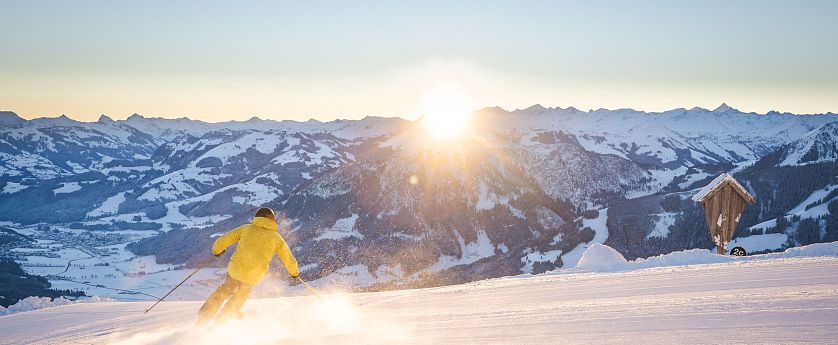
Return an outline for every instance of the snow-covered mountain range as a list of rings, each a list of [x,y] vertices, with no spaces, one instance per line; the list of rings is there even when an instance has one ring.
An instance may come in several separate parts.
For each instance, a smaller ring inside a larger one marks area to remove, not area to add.
[[[120,297],[120,293],[103,287],[163,289],[167,272],[207,260],[214,236],[247,221],[255,208],[266,205],[285,212],[291,225],[286,236],[302,264],[303,276],[367,289],[448,284],[491,277],[575,266],[585,248],[594,243],[607,243],[628,258],[644,257],[683,249],[712,248],[699,207],[688,199],[693,192],[723,172],[731,172],[759,200],[744,213],[736,239],[752,252],[773,251],[802,244],[838,240],[838,114],[805,115],[744,113],[724,104],[714,110],[696,108],[650,113],[630,109],[581,111],[573,108],[546,108],[538,105],[515,111],[487,108],[474,112],[475,134],[461,141],[444,144],[427,139],[419,122],[393,118],[301,122],[254,119],[239,122],[209,123],[187,119],[144,118],[138,114],[117,122],[103,115],[97,122],[79,122],[66,117],[25,120],[10,112],[0,112],[0,224],[14,234],[0,244],[29,273],[47,276],[53,285]]]

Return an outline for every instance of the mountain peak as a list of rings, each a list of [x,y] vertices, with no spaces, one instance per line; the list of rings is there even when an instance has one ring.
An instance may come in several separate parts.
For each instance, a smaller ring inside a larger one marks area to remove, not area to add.
[[[133,120],[135,121],[144,119],[144,117],[142,115],[135,113],[133,114],[126,119],[129,120]]]
[[[729,106],[725,103],[723,103],[715,109],[714,108],[713,112],[718,113],[724,113],[732,111],[737,111],[736,109]]]
[[[523,110],[530,112],[538,112],[546,110],[546,108],[540,104],[535,104]]]
[[[521,113],[531,115],[536,115],[548,110],[548,109],[539,104],[535,104],[533,105],[528,107],[524,109],[518,109],[512,112],[517,113]]]
[[[63,114],[58,117],[46,120],[49,121],[57,125],[62,126],[72,126],[77,124],[80,123],[80,122],[69,117],[65,114]]]
[[[481,109],[475,110],[474,113],[508,113],[510,112],[498,106],[492,106],[490,107],[485,107]]]
[[[14,112],[10,111],[0,111],[0,125],[9,126],[16,126],[23,125],[26,121]]]
[[[114,120],[108,116],[104,114],[101,114],[97,122],[100,123],[105,124],[109,124],[114,122]]]

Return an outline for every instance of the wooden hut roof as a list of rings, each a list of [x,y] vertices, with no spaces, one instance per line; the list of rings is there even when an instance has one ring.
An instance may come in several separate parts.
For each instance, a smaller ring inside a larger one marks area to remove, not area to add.
[[[692,197],[692,200],[696,202],[702,202],[719,190],[720,190],[726,185],[731,185],[733,188],[747,203],[752,204],[756,201],[754,197],[748,193],[746,189],[733,178],[733,176],[727,173],[722,173],[709,184],[701,189],[697,194]]]

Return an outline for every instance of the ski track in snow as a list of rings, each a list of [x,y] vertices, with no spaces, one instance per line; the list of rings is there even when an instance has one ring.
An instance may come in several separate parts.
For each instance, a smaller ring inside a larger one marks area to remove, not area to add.
[[[751,344],[756,343],[827,343],[838,339],[838,257],[799,257],[702,265],[665,267],[615,273],[587,273],[563,272],[492,279],[466,284],[435,288],[372,293],[330,294],[323,301],[311,296],[249,300],[244,307],[246,318],[217,328],[197,329],[192,327],[200,302],[166,302],[144,317],[143,312],[150,302],[78,304],[0,317],[0,343],[71,344],[300,344],[370,343],[375,344],[467,344],[633,343],[652,344],[697,343]]]

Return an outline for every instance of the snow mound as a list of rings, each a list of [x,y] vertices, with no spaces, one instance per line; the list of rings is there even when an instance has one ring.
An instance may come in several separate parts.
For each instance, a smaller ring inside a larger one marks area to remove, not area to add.
[[[803,257],[826,256],[838,256],[838,241],[834,242],[813,244],[805,246],[790,248],[781,253],[775,253],[753,256],[756,257],[762,256],[768,258],[780,258]]]
[[[627,265],[627,260],[616,250],[608,246],[596,243],[598,244],[592,244],[582,255],[576,267],[578,269],[599,272],[606,272],[624,269]]]
[[[79,303],[117,302],[116,300],[111,298],[94,296],[86,299],[73,301],[62,297],[52,299],[48,297],[40,297],[30,296],[17,302],[7,308],[0,306],[0,316],[8,315],[20,312],[24,312],[55,307]]]
[[[628,263],[629,269],[636,269],[660,267],[681,266],[703,264],[712,264],[732,261],[737,259],[738,257],[719,255],[707,249],[693,249],[674,252],[644,259],[639,258]]]
[[[592,244],[583,254],[576,268],[570,270],[597,272],[612,272],[650,268],[721,263],[735,261],[751,261],[800,257],[833,256],[838,256],[838,242],[821,243],[798,247],[790,248],[780,253],[774,253],[742,257],[719,255],[707,249],[695,249],[680,251],[648,258],[641,258],[628,262],[621,254],[611,247],[601,244]]]

